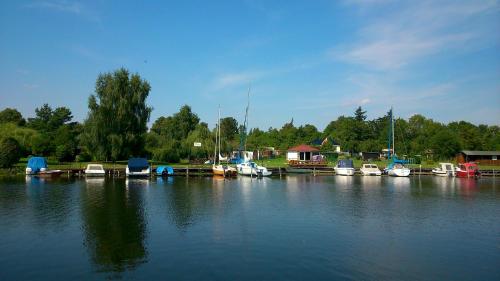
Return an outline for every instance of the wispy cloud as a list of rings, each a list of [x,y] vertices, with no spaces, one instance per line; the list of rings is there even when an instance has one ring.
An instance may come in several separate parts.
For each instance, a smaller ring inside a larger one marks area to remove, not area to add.
[[[498,11],[498,1],[483,0],[473,1],[416,1],[406,2],[400,6],[398,11],[369,23],[359,31],[358,38],[354,43],[345,45],[331,50],[331,55],[336,59],[378,70],[390,70],[397,69],[415,62],[427,56],[437,54],[448,50],[461,49],[468,43],[482,36],[492,36],[474,28],[474,26],[468,22],[486,13]],[[368,4],[372,5],[380,1],[350,1],[362,6]]]
[[[22,7],[32,9],[42,9],[54,11],[64,13],[68,13],[80,16],[85,18],[91,21],[100,22],[100,17],[93,11],[89,9],[81,3],[76,1],[58,0],[50,0],[46,1],[35,1],[27,4]]]

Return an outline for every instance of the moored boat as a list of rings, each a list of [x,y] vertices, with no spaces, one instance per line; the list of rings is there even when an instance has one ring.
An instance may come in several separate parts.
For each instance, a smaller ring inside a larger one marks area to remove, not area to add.
[[[270,176],[272,173],[265,167],[257,165],[256,163],[252,161],[248,161],[237,165],[237,168],[238,174],[248,176],[259,176],[257,177],[266,176]]]
[[[453,164],[451,163],[439,163],[439,166],[435,168],[432,169],[432,174],[436,176],[440,176],[447,177],[445,176],[451,177],[455,176],[455,169]]]
[[[335,172],[336,175],[353,176],[355,171],[354,167],[353,162],[351,159],[348,159],[344,160],[339,160],[334,168]]]
[[[33,156],[35,157],[30,157],[28,161],[27,166],[25,171],[26,175],[35,175],[39,173],[42,169],[46,170],[48,166],[47,163],[46,159],[43,157],[39,157]]]
[[[363,164],[360,170],[363,176],[379,176],[381,175],[381,171],[380,170],[376,164]]]
[[[460,163],[456,169],[456,176],[459,177],[465,178],[478,177],[482,175],[479,171],[477,164],[472,162],[468,162],[468,163]]]
[[[220,145],[221,147],[220,138],[221,140],[220,133],[220,108],[219,106],[218,114],[218,118],[216,132],[215,148],[214,155],[214,161],[212,167],[212,171],[214,176],[230,177],[234,177],[238,175],[236,168],[226,165],[221,164],[221,157],[220,150],[221,152]]]
[[[105,176],[105,171],[102,164],[88,164],[84,172],[87,177],[94,177]]]
[[[131,177],[146,177],[150,175],[150,166],[146,158],[130,158],[128,162],[128,164],[126,168],[126,176]]]
[[[393,110],[391,107],[390,114],[390,134],[388,144],[388,159],[392,161],[389,164],[384,170],[385,173],[390,176],[401,177],[408,177],[412,171],[405,166],[409,161],[402,159],[398,159],[395,152],[394,121],[393,114]],[[392,143],[392,149],[390,148]],[[392,155],[390,154],[392,150]]]
[[[158,166],[156,169],[156,175],[159,176],[172,176],[174,175],[174,171],[172,167],[170,166]]]

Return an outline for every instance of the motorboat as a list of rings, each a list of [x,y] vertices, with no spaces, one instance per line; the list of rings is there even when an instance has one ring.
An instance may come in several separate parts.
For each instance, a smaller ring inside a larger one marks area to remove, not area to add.
[[[363,176],[380,176],[382,173],[376,164],[363,164],[360,170]]]
[[[478,177],[482,175],[479,171],[477,164],[472,162],[468,162],[468,163],[460,163],[456,169],[456,176],[459,177],[465,178]]]
[[[36,175],[40,177],[46,177],[50,178],[53,177],[57,177],[61,175],[61,174],[65,172],[61,170],[47,170],[46,168],[42,168]]]
[[[128,162],[128,164],[126,168],[126,176],[131,177],[146,177],[150,175],[150,166],[146,158],[130,158]]]
[[[439,166],[433,169],[432,170],[432,174],[438,176],[448,177],[452,177],[455,176],[455,172],[454,165],[451,163],[439,163]]]
[[[345,160],[339,160],[334,168],[335,172],[336,175],[353,176],[355,172],[355,171],[352,159],[347,159]]]
[[[34,175],[38,174],[41,170],[42,169],[46,170],[48,166],[47,163],[46,158],[42,157],[38,157],[34,156],[35,157],[30,157],[28,161],[27,166],[25,170],[26,175]]]
[[[94,177],[105,176],[106,173],[104,169],[102,164],[88,164],[84,172],[87,177]]]
[[[248,176],[259,176],[257,177],[265,176],[269,176],[272,174],[266,167],[260,166],[256,163],[252,161],[248,161],[240,164],[237,164],[237,168],[238,174]]]
[[[172,176],[174,175],[174,171],[172,167],[170,166],[158,166],[156,169],[156,175],[159,176]]]

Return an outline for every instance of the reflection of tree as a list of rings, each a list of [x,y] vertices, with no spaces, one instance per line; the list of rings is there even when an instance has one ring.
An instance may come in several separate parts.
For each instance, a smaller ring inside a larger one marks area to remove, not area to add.
[[[141,195],[143,187],[133,183],[129,184],[127,189],[122,182],[108,181],[101,186],[91,185],[83,190],[82,199],[82,212],[85,236],[85,245],[90,253],[93,262],[103,271],[115,271],[119,272],[133,268],[146,260],[146,251],[144,243],[146,228]]]
[[[170,197],[166,197],[170,199],[169,206],[171,206],[170,212],[171,212],[173,220],[177,227],[181,229],[186,229],[193,221],[194,211],[193,192],[193,188],[188,186],[180,185],[172,186]]]

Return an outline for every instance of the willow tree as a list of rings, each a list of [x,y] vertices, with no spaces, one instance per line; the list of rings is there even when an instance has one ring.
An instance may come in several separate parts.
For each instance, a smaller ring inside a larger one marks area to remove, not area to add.
[[[140,156],[144,151],[145,135],[147,131],[147,126],[152,108],[147,106],[146,102],[150,89],[150,85],[137,74],[130,75],[126,69],[121,68],[112,73],[108,73],[100,74],[96,81],[95,94],[90,96],[88,103],[89,110],[88,117],[85,122],[84,134],[82,136],[82,141],[87,151],[94,159],[105,160],[113,160],[125,159],[131,156]]]

